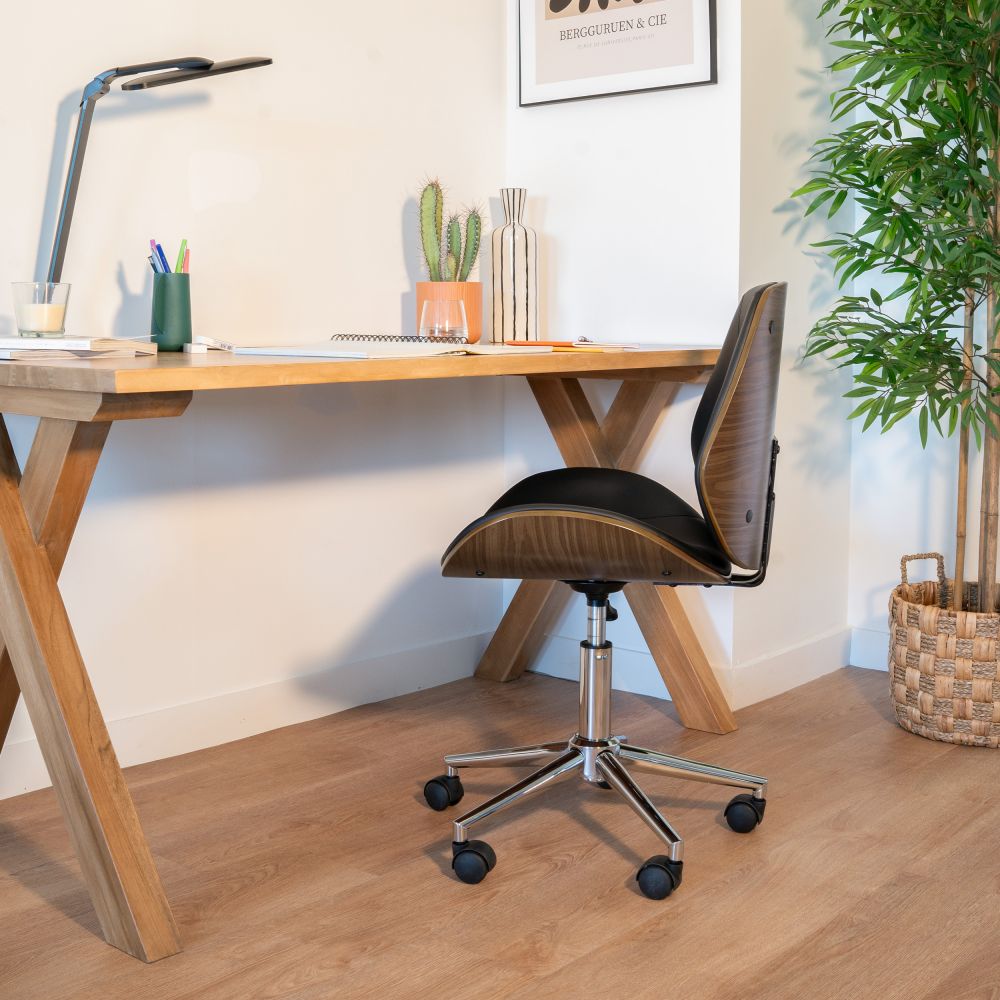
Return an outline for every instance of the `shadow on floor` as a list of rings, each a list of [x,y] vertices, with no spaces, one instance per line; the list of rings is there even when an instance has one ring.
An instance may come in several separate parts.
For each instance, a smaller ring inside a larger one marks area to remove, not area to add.
[[[871,709],[873,714],[895,725],[896,721],[890,697],[888,675],[886,672],[884,687],[877,693],[872,691],[870,677],[872,671],[864,668],[854,667],[847,667],[842,672],[843,676],[850,686]]]
[[[91,934],[101,938],[100,926],[77,867],[68,865],[42,849],[36,841],[25,835],[22,829],[0,822],[0,868],[29,892],[67,917]]]

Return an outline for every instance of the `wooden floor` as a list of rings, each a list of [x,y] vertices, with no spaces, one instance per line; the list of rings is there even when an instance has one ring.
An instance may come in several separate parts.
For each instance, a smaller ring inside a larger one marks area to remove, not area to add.
[[[460,884],[450,874],[448,815],[427,810],[420,793],[422,780],[439,772],[441,753],[557,737],[573,728],[577,686],[535,675],[504,686],[469,680],[128,771],[129,780],[186,945],[185,953],[147,967],[103,944],[50,790],[0,802],[0,998],[248,1000],[252,998],[560,998],[895,998],[1000,998],[1000,754],[925,741],[902,732],[889,721],[886,674],[849,668],[739,713],[740,731],[723,737],[684,731],[666,703],[616,693],[615,728],[637,743],[769,775],[772,785],[766,822],[751,837],[732,834],[719,818],[728,791],[644,774],[639,779],[686,839],[684,886],[659,904],[637,894],[634,868],[658,848],[652,835],[614,794],[568,782],[495,820],[482,830],[500,858],[496,870],[479,887]],[[493,771],[469,777],[465,806],[498,789],[517,772]]]

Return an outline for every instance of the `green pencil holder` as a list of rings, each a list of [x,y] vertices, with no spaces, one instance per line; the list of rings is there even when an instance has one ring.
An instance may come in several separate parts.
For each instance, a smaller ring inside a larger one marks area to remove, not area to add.
[[[153,280],[151,331],[152,339],[160,352],[180,352],[192,339],[192,326],[190,292],[190,275],[186,273],[155,273]]]

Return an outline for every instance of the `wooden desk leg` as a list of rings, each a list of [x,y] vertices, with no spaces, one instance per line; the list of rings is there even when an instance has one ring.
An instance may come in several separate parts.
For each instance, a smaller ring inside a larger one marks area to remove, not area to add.
[[[79,651],[56,581],[108,427],[46,419],[41,422],[21,487],[9,448],[0,447],[0,627],[30,716],[106,941],[135,957],[151,962],[178,952],[181,946],[174,921]]]
[[[663,410],[671,403],[680,386],[664,382],[627,381],[622,384],[602,426],[597,419],[577,379],[529,377],[530,386],[567,466],[636,469]],[[630,584],[625,594],[685,727],[726,734],[737,728],[733,715],[674,589]],[[517,679],[537,655],[547,631],[571,597],[567,588],[547,581],[522,581],[477,669],[476,676],[500,681]]]
[[[110,423],[82,423],[53,419],[41,419],[28,460],[26,476],[21,477],[5,422],[0,415],[0,461],[21,483],[22,500],[36,540],[47,549],[53,569],[57,577],[60,573],[98,462],[110,429]],[[0,748],[4,743],[20,693],[8,652],[0,639]]]
[[[13,715],[20,697],[20,691],[7,650],[3,648],[0,658],[0,750],[6,741]],[[8,469],[19,481],[20,475],[19,469],[7,428],[2,416],[0,414],[0,469]],[[0,637],[0,647],[4,646]]]
[[[537,656],[548,632],[553,626],[572,596],[570,589],[555,581],[524,580],[520,584],[512,600],[477,667],[476,677],[499,682],[515,680],[528,668]]]
[[[624,593],[684,725],[688,728],[717,733],[728,733],[737,729],[733,713],[708,661],[696,634],[674,588],[638,583],[627,585]]]
[[[0,658],[0,749],[6,740],[12,718],[20,697],[20,690],[8,655],[5,649],[3,654]]]

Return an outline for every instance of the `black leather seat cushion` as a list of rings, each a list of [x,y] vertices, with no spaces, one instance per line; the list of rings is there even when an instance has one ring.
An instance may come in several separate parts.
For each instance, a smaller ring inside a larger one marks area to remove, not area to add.
[[[532,475],[515,485],[490,508],[489,515],[508,508],[532,507],[582,509],[612,514],[640,521],[703,564],[723,575],[731,573],[731,564],[721,549],[712,531],[700,513],[661,484],[639,474],[618,470],[599,468],[566,468]]]

